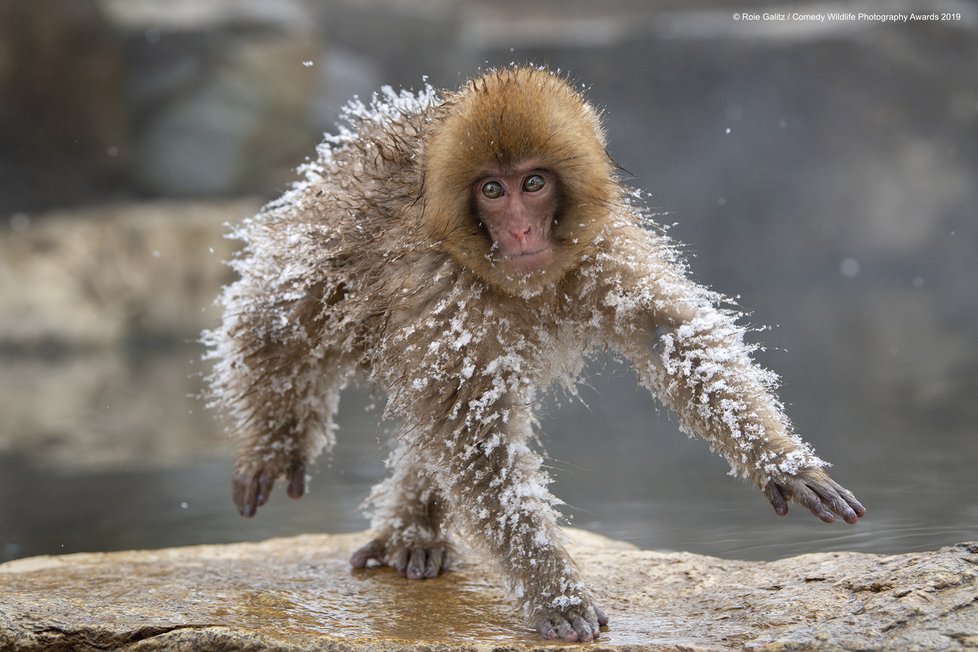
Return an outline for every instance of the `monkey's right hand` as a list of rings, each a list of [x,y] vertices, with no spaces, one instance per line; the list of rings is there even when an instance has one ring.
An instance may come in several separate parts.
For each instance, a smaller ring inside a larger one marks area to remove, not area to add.
[[[264,505],[268,500],[276,479],[284,475],[288,483],[287,493],[290,498],[298,499],[305,494],[305,462],[297,457],[285,464],[275,460],[249,464],[238,464],[233,475],[233,500],[241,515],[247,518],[253,517],[258,507]]]
[[[606,614],[598,607],[592,605],[585,608],[579,607],[572,607],[565,610],[549,610],[537,615],[533,620],[533,624],[543,639],[557,639],[569,642],[590,642],[599,637],[600,627],[608,625],[609,620]]]

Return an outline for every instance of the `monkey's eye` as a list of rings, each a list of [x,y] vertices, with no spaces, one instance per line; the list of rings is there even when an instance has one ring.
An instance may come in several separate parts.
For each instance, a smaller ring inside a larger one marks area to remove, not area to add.
[[[536,192],[542,189],[546,185],[546,181],[540,174],[532,174],[525,178],[522,185],[524,191],[531,192]]]
[[[495,181],[489,181],[482,186],[482,194],[488,198],[493,199],[500,197],[504,194],[504,190],[501,184]]]

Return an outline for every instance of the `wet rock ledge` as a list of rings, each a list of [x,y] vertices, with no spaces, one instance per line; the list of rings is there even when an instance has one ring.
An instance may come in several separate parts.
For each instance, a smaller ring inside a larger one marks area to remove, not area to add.
[[[461,561],[454,572],[436,581],[410,582],[386,568],[351,572],[346,557],[368,534],[308,535],[262,542],[111,553],[92,553],[22,559],[0,565],[0,649],[7,650],[355,650],[495,651],[551,649],[517,621],[493,574],[471,559]],[[772,562],[733,561],[691,554],[645,551],[586,532],[569,530],[572,551],[610,616],[612,624],[596,644],[581,644],[592,650],[641,650],[964,649],[978,646],[978,543],[964,543],[934,551],[888,556],[854,553],[811,554]]]

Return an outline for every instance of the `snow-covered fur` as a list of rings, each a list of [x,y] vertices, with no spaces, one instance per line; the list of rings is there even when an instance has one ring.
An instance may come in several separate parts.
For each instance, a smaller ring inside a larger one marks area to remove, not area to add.
[[[209,381],[214,402],[228,414],[232,429],[245,438],[235,469],[239,475],[260,472],[279,478],[296,462],[307,463],[334,444],[333,421],[341,389],[355,376],[388,395],[386,416],[399,425],[392,477],[373,492],[374,526],[395,548],[443,541],[449,528],[497,563],[527,618],[589,607],[593,599],[563,548],[555,519],[555,500],[536,449],[534,407],[541,391],[557,386],[572,390],[589,356],[609,350],[632,363],[642,383],[678,415],[682,430],[701,437],[758,488],[825,465],[794,433],[773,392],[777,378],[754,364],[736,313],[720,308],[722,298],[690,281],[675,245],[632,204],[613,175],[596,113],[560,75],[530,67],[495,70],[453,93],[383,91],[368,104],[353,103],[344,110],[345,127],[318,147],[318,158],[301,169],[304,180],[232,232],[245,246],[232,265],[241,278],[223,290],[224,323],[203,335],[215,367]],[[481,164],[528,158],[539,160],[556,171],[563,195],[555,238],[560,256],[555,268],[524,282],[498,272],[486,255],[491,244],[472,214],[469,188]]]

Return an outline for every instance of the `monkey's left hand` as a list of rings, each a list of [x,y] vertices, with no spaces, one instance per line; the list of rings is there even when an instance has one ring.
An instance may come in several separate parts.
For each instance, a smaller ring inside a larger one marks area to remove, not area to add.
[[[851,492],[832,480],[825,471],[819,468],[801,470],[797,475],[787,476],[781,480],[769,480],[763,491],[778,515],[785,515],[788,511],[788,501],[792,500],[809,509],[813,515],[825,522],[832,523],[835,519],[834,514],[840,516],[849,524],[854,524],[866,513],[866,509]]]

